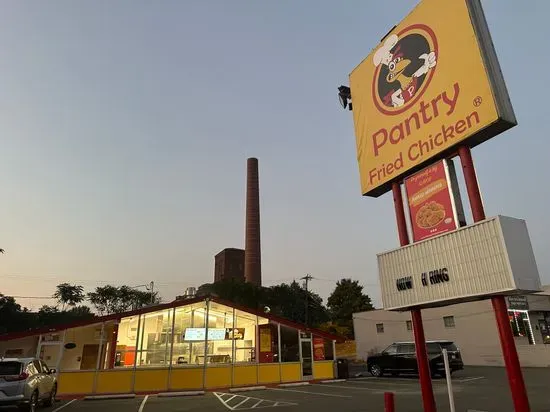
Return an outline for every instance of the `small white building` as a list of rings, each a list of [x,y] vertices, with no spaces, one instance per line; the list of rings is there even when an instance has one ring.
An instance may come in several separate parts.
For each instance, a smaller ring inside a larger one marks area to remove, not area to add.
[[[453,340],[461,350],[464,363],[468,365],[484,365],[503,366],[504,364],[496,322],[490,299],[422,310],[423,322],[426,340]],[[515,337],[516,345],[522,366],[550,367],[550,285],[545,285],[542,292],[524,296],[516,296],[507,298],[510,325]],[[353,318],[358,358],[366,359],[370,353],[381,351],[392,343],[398,341],[413,341],[413,336],[410,312],[397,312],[382,310],[354,313]]]

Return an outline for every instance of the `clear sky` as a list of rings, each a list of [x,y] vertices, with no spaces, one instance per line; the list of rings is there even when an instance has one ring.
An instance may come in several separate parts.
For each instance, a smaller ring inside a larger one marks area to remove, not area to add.
[[[389,194],[377,199],[361,197],[351,113],[340,109],[336,87],[348,83],[348,73],[365,57],[387,31],[411,10],[417,1],[240,0],[86,1],[60,0],[42,1],[4,0],[0,17],[0,216],[0,245],[7,253],[0,257],[0,293],[38,297],[52,294],[56,284],[65,281],[83,284],[88,290],[105,283],[137,285],[155,280],[165,300],[213,278],[213,256],[224,247],[244,247],[244,206],[246,157],[258,156],[260,167],[263,279],[269,285],[310,274],[317,278],[310,286],[326,298],[340,277],[359,279],[376,303],[380,304],[375,253],[398,246],[392,200]],[[545,78],[550,67],[548,14],[550,2],[543,0],[527,2],[485,0],[483,4],[520,126],[473,150],[488,215],[503,214],[527,219],[543,282],[550,283],[550,255],[548,251],[550,176],[548,119],[550,87]],[[49,301],[20,299],[21,303],[34,308]]]

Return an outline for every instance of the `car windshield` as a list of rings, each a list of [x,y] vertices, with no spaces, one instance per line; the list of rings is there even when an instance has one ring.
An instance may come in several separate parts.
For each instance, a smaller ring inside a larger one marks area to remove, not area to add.
[[[458,351],[458,347],[452,342],[441,342],[440,344],[442,348],[443,348],[450,352],[454,352]]]
[[[19,375],[21,370],[21,363],[19,362],[11,361],[9,362],[0,362],[0,376]]]
[[[427,343],[427,350],[429,354],[436,354],[441,353],[441,347],[439,343]]]

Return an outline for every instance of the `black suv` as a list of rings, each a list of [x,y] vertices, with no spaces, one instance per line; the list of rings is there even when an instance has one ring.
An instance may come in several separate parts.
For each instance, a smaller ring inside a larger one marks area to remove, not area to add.
[[[380,377],[387,371],[396,377],[400,373],[418,373],[414,342],[395,342],[380,353],[368,357],[367,362],[368,371],[375,377]],[[438,375],[443,376],[445,372],[442,354],[442,349],[446,349],[448,353],[449,365],[452,372],[463,369],[463,363],[459,349],[452,341],[445,341],[427,341],[427,348],[429,363],[431,373],[434,377]]]

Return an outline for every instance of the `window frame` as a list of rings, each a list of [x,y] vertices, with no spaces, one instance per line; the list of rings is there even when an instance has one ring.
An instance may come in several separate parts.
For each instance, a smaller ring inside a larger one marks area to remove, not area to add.
[[[383,334],[384,332],[384,323],[376,323],[376,330],[377,334]]]
[[[448,316],[443,316],[443,319],[444,327],[447,329],[455,328],[456,326],[455,318],[454,315],[450,315]],[[451,322],[448,322],[449,321]]]

